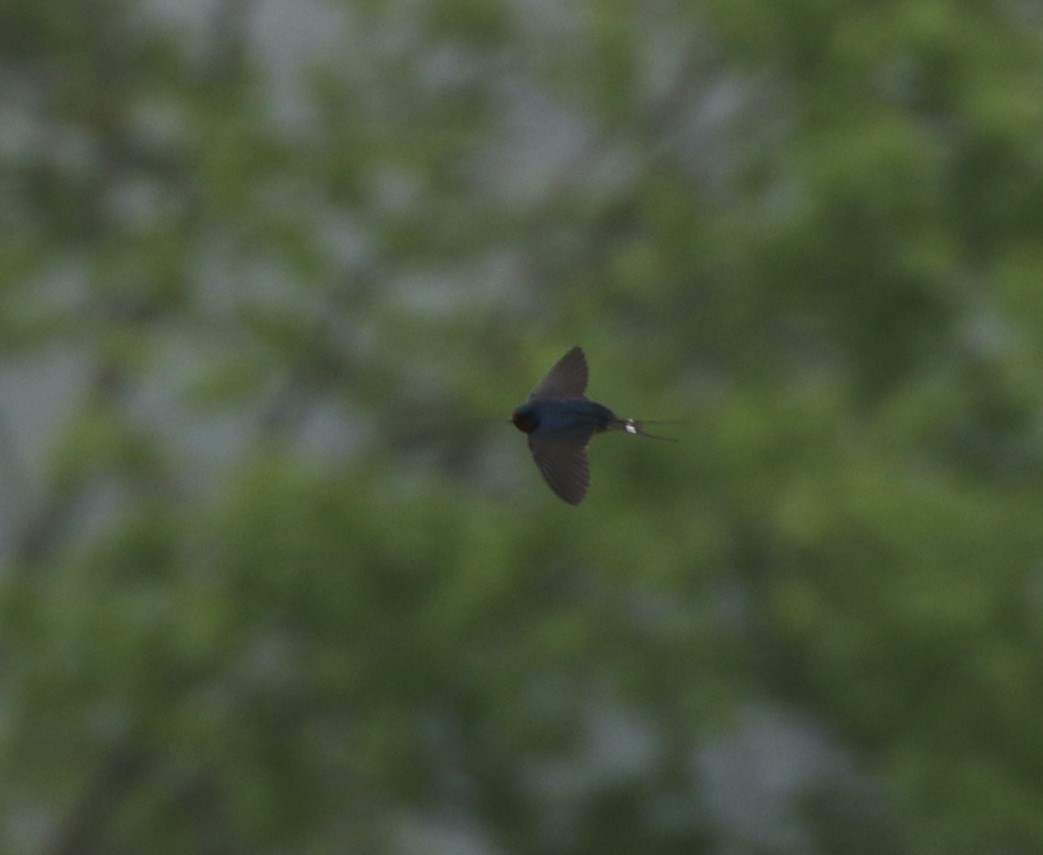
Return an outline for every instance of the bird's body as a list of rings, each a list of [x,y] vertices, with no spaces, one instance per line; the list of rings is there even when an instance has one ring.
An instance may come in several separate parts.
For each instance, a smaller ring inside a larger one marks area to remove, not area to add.
[[[589,372],[583,351],[576,346],[563,356],[534,390],[526,403],[514,411],[510,419],[517,428],[528,435],[529,447],[545,481],[558,496],[570,504],[579,504],[585,496],[589,485],[589,468],[586,449],[594,433],[617,431],[649,437],[640,421],[619,418],[606,406],[586,399],[585,393]]]
[[[550,432],[592,428],[595,433],[607,430],[616,418],[612,411],[600,404],[584,399],[564,399],[560,400],[545,400],[526,404],[516,410],[512,420],[524,431],[523,425],[532,424],[540,430]]]

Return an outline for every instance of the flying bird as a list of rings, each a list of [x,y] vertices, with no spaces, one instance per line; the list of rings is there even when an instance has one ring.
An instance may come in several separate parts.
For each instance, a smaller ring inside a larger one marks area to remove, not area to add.
[[[607,431],[617,431],[634,435],[661,438],[647,432],[642,421],[618,417],[604,405],[588,400],[585,395],[589,372],[583,351],[577,345],[566,353],[535,388],[525,403],[514,411],[510,420],[519,430],[527,434],[529,447],[542,476],[552,491],[569,504],[576,505],[582,501],[588,491],[590,476],[586,449],[593,435]]]

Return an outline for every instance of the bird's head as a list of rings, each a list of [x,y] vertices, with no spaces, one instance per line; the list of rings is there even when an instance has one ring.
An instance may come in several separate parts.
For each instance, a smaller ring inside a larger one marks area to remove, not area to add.
[[[510,421],[521,431],[525,433],[530,433],[539,427],[539,418],[535,410],[530,406],[526,405],[515,410],[510,417]]]

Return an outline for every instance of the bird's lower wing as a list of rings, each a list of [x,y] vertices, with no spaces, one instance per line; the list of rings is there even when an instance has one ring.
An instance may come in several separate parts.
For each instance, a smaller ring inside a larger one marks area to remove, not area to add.
[[[590,482],[589,467],[586,450],[592,431],[584,430],[541,435],[537,432],[529,434],[530,449],[546,483],[563,500],[574,505],[579,504],[585,496]]]

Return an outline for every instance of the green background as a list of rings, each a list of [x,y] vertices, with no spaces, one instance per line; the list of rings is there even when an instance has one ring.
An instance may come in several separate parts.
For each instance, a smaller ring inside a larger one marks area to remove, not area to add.
[[[714,853],[898,853],[1016,855],[1043,852],[1043,19],[1038,3],[805,0],[793,3],[443,0],[164,3],[8,0],[0,13],[0,843],[3,853]],[[572,344],[586,348],[593,396],[628,417],[672,419],[676,445],[608,436],[593,442],[591,495],[575,509],[548,492],[507,415]]]

